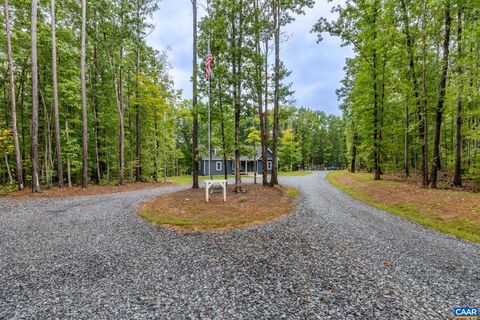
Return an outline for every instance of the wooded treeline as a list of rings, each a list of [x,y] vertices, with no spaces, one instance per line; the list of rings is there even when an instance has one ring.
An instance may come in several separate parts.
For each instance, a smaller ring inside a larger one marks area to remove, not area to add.
[[[169,65],[166,55],[154,50],[146,44],[145,37],[151,28],[146,22],[149,15],[157,9],[157,2],[153,0],[123,0],[87,1],[54,0],[48,1],[3,0],[2,25],[0,51],[1,120],[0,127],[1,179],[3,183],[17,181],[20,188],[32,182],[32,176],[38,176],[38,183],[32,183],[34,192],[42,185],[82,183],[85,187],[89,181],[101,183],[148,180],[155,180],[166,174],[178,174],[181,159],[175,127],[189,108],[180,101],[169,74]]]
[[[322,112],[294,107],[290,85],[284,82],[289,73],[280,59],[281,43],[286,40],[282,27],[293,21],[293,15],[312,5],[313,1],[264,1],[220,0],[212,2],[209,13],[194,25],[195,40],[194,48],[198,55],[193,73],[194,95],[192,101],[181,100],[179,91],[174,90],[167,54],[151,49],[145,39],[154,26],[147,24],[148,18],[159,8],[156,0],[116,0],[90,1],[53,0],[47,1],[3,0],[0,52],[0,156],[0,183],[11,188],[31,185],[34,193],[45,187],[77,184],[85,187],[90,183],[104,184],[159,180],[168,176],[192,173],[196,160],[207,153],[207,83],[205,79],[205,57],[209,38],[214,61],[211,95],[213,146],[222,149],[226,159],[252,153],[252,144],[269,148],[280,158],[279,168],[285,170],[309,168],[322,165],[341,167],[345,165],[344,121],[339,117],[326,115]],[[271,183],[277,183],[277,174],[275,170]],[[198,5],[192,1],[195,14]]]
[[[387,170],[402,171],[406,177],[413,171],[421,173],[423,186],[437,187],[440,170],[456,186],[462,186],[462,178],[480,178],[480,164],[478,152],[478,134],[480,122],[480,29],[478,0],[419,0],[381,0],[353,1],[347,0],[346,4],[334,7],[339,16],[335,21],[319,20],[313,30],[320,35],[325,32],[341,37],[345,45],[351,45],[357,55],[347,61],[346,76],[338,95],[343,99],[342,107],[346,124],[347,151],[351,170],[368,169],[373,171],[377,180]]]
[[[248,146],[262,146],[263,184],[277,184],[277,156],[280,161],[279,168],[288,170],[310,168],[318,165],[343,166],[345,162],[343,138],[343,121],[339,118],[301,108],[297,110],[293,106],[291,85],[285,82],[289,73],[281,60],[281,43],[286,42],[283,27],[292,22],[295,15],[302,14],[304,9],[312,6],[314,1],[308,0],[282,1],[278,0],[257,0],[251,1],[220,0],[211,2],[208,13],[199,23],[199,37],[197,46],[200,58],[198,92],[201,97],[208,99],[208,83],[203,66],[209,47],[214,57],[213,77],[210,83],[210,101],[212,108],[213,145],[222,151],[224,161],[233,156],[236,164],[236,188],[240,186],[240,155],[248,154]],[[271,149],[273,154],[273,170],[270,182],[267,181],[266,154],[267,147]],[[194,86],[194,99],[197,91]]]

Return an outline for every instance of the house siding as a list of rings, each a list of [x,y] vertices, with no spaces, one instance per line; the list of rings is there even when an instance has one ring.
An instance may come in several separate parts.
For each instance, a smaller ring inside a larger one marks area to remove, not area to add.
[[[262,160],[258,160],[258,165],[257,172],[258,174],[262,174]],[[267,173],[270,174],[271,174],[272,170],[270,169],[269,171],[267,168]],[[273,161],[269,159],[268,162],[269,162]]]
[[[212,175],[223,175],[226,169],[228,175],[234,174],[233,164],[234,166],[234,160],[227,159],[226,164],[226,168],[225,168],[223,160],[219,160],[215,159],[216,160],[212,160]],[[203,176],[209,176],[208,165],[208,159],[202,159],[199,163],[199,174]],[[262,161],[260,156],[257,161],[257,174],[262,174]],[[267,150],[267,158],[270,163],[273,158],[272,152],[269,150]],[[217,163],[221,163],[221,170],[217,170]],[[269,175],[273,171],[270,169],[266,171]],[[244,169],[244,162],[242,165],[242,172]]]
[[[262,174],[262,162],[261,154],[259,157],[257,171],[258,174]],[[273,154],[270,149],[267,149],[267,161],[272,163],[273,155]],[[268,165],[267,168],[267,174],[271,174],[272,173],[272,169],[268,169]]]
[[[211,168],[212,170],[212,174],[215,175],[223,175],[225,171],[225,168],[223,160],[212,160]],[[199,167],[199,171],[200,175],[204,175],[205,176],[209,175],[208,160],[202,160],[201,162],[201,166]],[[227,160],[227,174],[231,174],[232,172],[232,160]],[[220,168],[222,169],[218,170],[217,169],[217,163],[221,163]]]
[[[213,175],[220,175],[224,173],[224,165],[222,160],[212,160],[211,167],[211,171]],[[203,164],[201,170],[200,169],[201,174],[206,175],[210,174],[209,173],[209,161],[207,160],[202,160]],[[217,170],[217,163],[220,163],[220,170]]]
[[[212,174],[215,175],[223,175],[224,173],[224,167],[223,160],[212,160]],[[208,160],[202,160],[204,161],[200,161],[199,172],[199,174],[204,176],[208,176]],[[227,174],[230,175],[234,173],[234,170],[232,170],[232,167],[234,163],[235,162],[231,160],[227,160]],[[258,160],[257,163],[257,174],[262,174],[262,160]],[[221,164],[221,170],[217,170],[216,163],[218,162],[222,163]],[[271,169],[267,169],[267,174],[271,174],[272,170]],[[267,161],[271,162],[271,159]],[[244,169],[244,166],[242,166],[242,169]]]

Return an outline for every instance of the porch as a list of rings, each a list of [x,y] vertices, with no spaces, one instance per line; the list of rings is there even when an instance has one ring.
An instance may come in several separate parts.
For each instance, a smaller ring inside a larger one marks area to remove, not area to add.
[[[249,160],[241,160],[240,163],[240,174],[243,175],[254,175],[256,171],[257,172],[258,172],[257,167],[257,161]],[[232,161],[232,172],[235,173],[235,163],[236,162]]]

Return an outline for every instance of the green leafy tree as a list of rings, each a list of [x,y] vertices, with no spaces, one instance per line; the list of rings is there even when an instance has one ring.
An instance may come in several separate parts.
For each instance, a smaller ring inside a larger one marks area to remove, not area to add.
[[[283,168],[292,171],[297,168],[298,163],[301,159],[301,155],[299,152],[299,144],[292,129],[286,129],[283,133],[280,142],[279,150],[280,162]]]

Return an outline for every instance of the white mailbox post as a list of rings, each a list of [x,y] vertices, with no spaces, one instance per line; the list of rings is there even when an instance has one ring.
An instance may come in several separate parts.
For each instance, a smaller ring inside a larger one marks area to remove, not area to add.
[[[210,196],[210,195],[209,191],[211,187],[217,185],[222,187],[223,191],[223,198],[224,202],[226,202],[227,184],[227,180],[206,180],[204,181],[205,185],[205,192],[206,202],[209,202]]]

